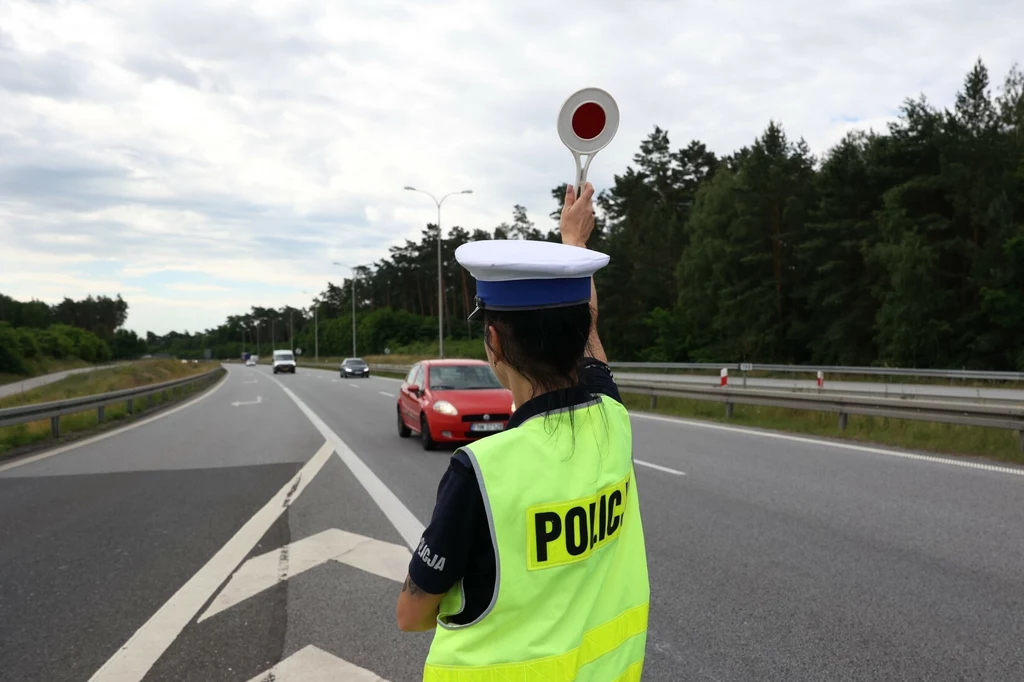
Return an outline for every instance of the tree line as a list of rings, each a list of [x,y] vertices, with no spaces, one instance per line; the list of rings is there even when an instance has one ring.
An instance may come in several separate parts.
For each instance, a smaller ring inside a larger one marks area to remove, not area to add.
[[[102,362],[114,359],[128,359],[140,357],[146,352],[146,343],[133,332],[121,328],[127,318],[128,305],[121,297],[91,296],[78,300],[67,298],[54,306],[35,299],[24,303],[0,293],[0,373],[30,374],[36,366],[47,359],[62,359],[77,358],[86,362]]]
[[[598,225],[590,246],[611,255],[611,264],[596,275],[601,298],[600,327],[609,354],[616,360],[757,362],[1024,369],[1024,209],[1024,74],[1015,66],[995,89],[981,60],[968,73],[951,107],[938,108],[922,96],[906,100],[885,132],[852,132],[818,159],[775,120],[750,145],[721,157],[696,140],[675,148],[666,130],[656,127],[642,143],[632,162],[598,198]],[[387,257],[354,271],[359,353],[406,349],[437,350],[437,243],[441,239],[445,334],[467,352],[478,346],[482,330],[466,321],[475,293],[473,281],[454,260],[454,250],[465,241],[493,238],[557,240],[556,222],[565,187],[556,187],[553,220],[539,229],[522,206],[515,206],[511,220],[488,231],[456,227],[441,236],[436,225],[428,225],[418,240],[392,246]],[[205,333],[204,343],[234,355],[259,326],[265,342],[273,318],[275,343],[292,343],[312,353],[314,309],[318,320],[320,355],[351,354],[352,280],[328,285],[306,310],[257,308]],[[197,335],[176,336],[169,345],[201,347]]]

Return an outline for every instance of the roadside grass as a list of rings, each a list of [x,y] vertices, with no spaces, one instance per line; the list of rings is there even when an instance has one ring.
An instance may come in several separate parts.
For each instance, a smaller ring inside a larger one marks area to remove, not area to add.
[[[88,367],[91,364],[76,358],[66,359],[45,358],[38,360],[27,360],[26,364],[29,370],[27,374],[16,374],[0,373],[0,385],[15,383],[29,378],[57,372]]]
[[[838,415],[831,413],[735,404],[732,418],[725,417],[725,406],[721,403],[659,396],[657,409],[650,410],[650,396],[622,393],[626,407],[632,411],[702,420],[737,426],[760,428],[784,432],[938,453],[984,457],[1024,465],[1024,454],[1020,450],[1017,433],[1009,430],[854,415],[849,415],[846,430],[838,429]]]
[[[85,396],[148,385],[204,373],[217,366],[213,363],[183,364],[174,360],[153,360],[100,370],[68,377],[58,382],[0,399],[0,409]],[[168,389],[166,399],[160,394],[132,400],[133,413],[129,413],[127,401],[105,407],[103,427],[143,413],[162,404],[171,404],[204,389],[210,384],[205,383]],[[15,449],[52,439],[49,418],[42,420],[0,428],[0,459]],[[60,420],[61,439],[71,434],[94,429],[100,426],[96,409],[62,416]]]

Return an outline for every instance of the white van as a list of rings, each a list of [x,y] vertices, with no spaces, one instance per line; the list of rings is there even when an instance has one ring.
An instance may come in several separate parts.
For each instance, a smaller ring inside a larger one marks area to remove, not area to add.
[[[294,374],[296,370],[296,364],[293,352],[289,350],[274,350],[273,353],[272,363],[273,373],[276,374],[279,372],[289,372]]]

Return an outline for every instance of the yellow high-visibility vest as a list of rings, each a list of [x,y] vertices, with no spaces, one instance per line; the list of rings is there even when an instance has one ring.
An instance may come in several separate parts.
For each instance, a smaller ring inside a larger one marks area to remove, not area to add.
[[[424,682],[639,682],[644,658],[650,593],[644,540],[631,452],[631,427],[625,407],[612,399],[599,397],[571,412],[563,411],[532,417],[516,428],[483,439],[464,449],[473,464],[482,492],[498,564],[494,597],[485,612],[473,622],[461,626],[448,621],[464,607],[461,584],[454,586],[441,602],[438,626],[424,669]]]

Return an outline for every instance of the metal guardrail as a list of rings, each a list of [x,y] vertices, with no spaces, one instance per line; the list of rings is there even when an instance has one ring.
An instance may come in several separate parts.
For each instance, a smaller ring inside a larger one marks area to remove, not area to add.
[[[1021,449],[1024,450],[1024,406],[1017,403],[996,402],[976,403],[930,396],[912,397],[908,396],[894,397],[874,395],[861,395],[845,392],[778,390],[709,386],[692,382],[664,380],[635,379],[620,374],[615,380],[621,392],[650,396],[652,409],[656,408],[658,396],[724,403],[726,417],[732,417],[734,404],[744,404],[833,413],[837,414],[839,430],[846,430],[849,414],[1012,430],[1017,432]],[[406,374],[412,365],[371,364],[371,370]],[[626,363],[613,363],[613,366],[623,367]],[[690,365],[680,369],[694,368]]]
[[[1018,432],[1024,450],[1024,406],[1016,404],[967,403],[943,400],[896,398],[874,396],[711,387],[663,382],[656,383],[619,378],[617,385],[623,392],[650,396],[652,409],[657,407],[657,398],[661,396],[724,403],[727,416],[732,416],[734,404],[744,404],[834,413],[838,415],[840,429],[846,429],[848,418],[851,414],[1013,430]]]
[[[98,422],[103,423],[105,407],[115,403],[125,402],[129,414],[134,413],[134,401],[139,398],[147,397],[151,406],[152,396],[162,392],[166,401],[166,391],[211,379],[222,370],[218,368],[202,374],[145,386],[64,400],[0,409],[0,427],[9,426],[36,421],[48,418],[51,420],[51,432],[54,437],[60,436],[60,416],[97,409]]]
[[[733,362],[723,363],[677,363],[621,362],[612,361],[608,365],[613,369],[636,369],[658,371],[692,370],[718,372],[723,369],[742,372],[762,372],[808,374],[822,372],[826,374],[851,376],[855,375],[918,378],[934,378],[954,380],[973,380],[1019,382],[1024,382],[1024,372],[975,370],[959,370],[823,365],[789,365]],[[384,371],[407,372],[411,365],[397,365],[373,364]],[[299,364],[333,366],[338,363],[315,362],[303,360]]]
[[[658,371],[675,370],[700,370],[717,372],[722,369],[745,372],[816,373],[820,371],[829,374],[902,377],[919,378],[940,378],[954,380],[1024,381],[1024,372],[1010,372],[975,370],[952,370],[876,367],[834,366],[822,365],[786,365],[747,363],[656,363],[634,362],[610,362],[612,369],[642,369]]]

